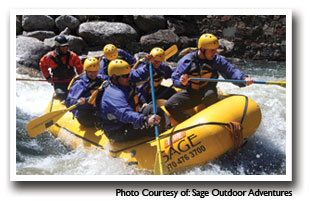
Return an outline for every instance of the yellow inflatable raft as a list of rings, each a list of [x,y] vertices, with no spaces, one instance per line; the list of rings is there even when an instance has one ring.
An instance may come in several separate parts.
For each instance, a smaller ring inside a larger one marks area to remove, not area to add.
[[[243,139],[246,139],[256,131],[261,121],[261,112],[259,106],[252,100],[246,96],[238,95],[232,95],[197,113],[192,117],[160,135],[161,152],[164,160],[164,164],[168,169],[169,173],[175,172],[188,167],[204,164],[211,160],[216,158],[228,151],[233,147],[234,143],[233,136],[226,127],[228,122],[239,122],[242,126]],[[59,121],[48,129],[52,134],[56,136],[66,145],[72,148],[83,147],[94,147],[101,150],[108,150],[112,157],[122,157],[128,164],[137,166],[142,169],[153,170],[157,150],[154,138],[144,138],[137,141],[132,141],[124,143],[110,143],[103,131],[95,128],[85,128],[81,126],[75,118],[74,120],[71,112],[67,112]],[[53,99],[47,108],[45,113],[65,108],[65,105],[60,103],[58,99]]]

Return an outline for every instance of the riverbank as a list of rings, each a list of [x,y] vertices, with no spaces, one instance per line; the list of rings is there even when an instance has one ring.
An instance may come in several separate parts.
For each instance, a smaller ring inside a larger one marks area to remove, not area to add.
[[[39,61],[41,57],[49,51],[53,49],[53,40],[59,34],[67,36],[71,50],[84,57],[91,56],[98,56],[102,53],[102,49],[105,44],[112,43],[118,47],[126,50],[135,56],[142,52],[148,52],[154,47],[158,46],[166,49],[175,43],[180,50],[189,47],[196,47],[197,39],[203,33],[214,33],[220,40],[220,53],[225,57],[237,58],[242,59],[277,61],[285,61],[286,37],[286,20],[285,16],[275,15],[241,15],[214,16],[210,15],[206,16],[199,15],[195,16],[190,15],[174,16],[170,15],[128,16],[119,15],[113,16],[92,16],[80,15],[76,16],[64,15],[59,16],[37,15],[25,15],[16,17],[16,59],[17,67],[25,66],[39,70]],[[176,61],[177,57],[170,59]]]

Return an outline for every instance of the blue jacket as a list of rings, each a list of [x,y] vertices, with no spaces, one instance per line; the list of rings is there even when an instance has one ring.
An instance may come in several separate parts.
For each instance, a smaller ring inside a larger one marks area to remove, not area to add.
[[[98,72],[98,74],[102,76],[104,80],[108,79],[108,65],[110,61],[108,60],[103,56],[100,62],[100,68]],[[120,49],[118,49],[119,58],[120,56],[123,60],[127,61],[130,66],[133,66],[137,61],[134,56],[133,56],[124,50]]]
[[[145,124],[147,117],[143,114],[136,112],[135,108],[135,104],[132,93],[132,87],[126,87],[118,86],[111,84],[105,89],[105,91],[101,99],[99,115],[102,119],[103,127],[104,130],[116,130],[120,128],[126,124],[132,124],[134,128],[141,128]]]
[[[160,84],[162,80],[162,79],[166,79],[171,78],[172,74],[175,70],[176,68],[171,67],[163,63],[161,63],[161,64],[158,68],[154,68],[153,66],[153,74],[154,88],[156,89]],[[139,88],[137,89],[142,99],[144,99],[148,96],[151,89],[151,86],[149,81],[148,81],[143,84],[137,87]],[[144,69],[149,68],[149,64],[146,62],[141,62],[137,68],[138,69],[142,68]]]
[[[236,68],[222,57],[220,55],[216,54],[214,56],[213,60],[201,60],[197,54],[197,50],[189,53],[180,59],[177,65],[177,68],[172,75],[172,79],[174,86],[178,87],[179,88],[188,89],[190,86],[190,82],[185,86],[181,85],[180,79],[181,75],[185,74],[189,74],[188,73],[192,65],[195,64],[201,67],[204,63],[211,67],[213,72],[216,74],[219,73],[226,79],[234,79],[239,80],[243,79],[248,76],[238,69]],[[234,83],[234,84],[239,86],[240,87],[246,86],[243,84],[245,83]]]
[[[91,96],[91,92],[99,87],[103,81],[103,80],[98,76],[96,80],[92,81],[90,81],[86,75],[87,74],[82,74],[84,75],[79,76],[72,86],[65,101],[66,106],[69,107],[77,103],[78,102],[76,101],[82,97],[88,98],[87,97]],[[70,111],[73,113],[74,117],[78,117],[86,113],[93,113],[97,110],[96,109],[93,105],[87,102],[83,105],[81,105],[75,109]],[[100,97],[99,93],[97,97]]]

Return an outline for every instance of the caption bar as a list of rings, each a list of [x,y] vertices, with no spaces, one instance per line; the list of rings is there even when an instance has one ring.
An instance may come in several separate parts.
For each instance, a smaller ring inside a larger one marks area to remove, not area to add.
[[[232,190],[234,189],[225,190],[215,189],[203,191],[195,189],[188,189],[180,191],[178,190],[155,190],[145,189],[138,191],[140,190],[132,190],[116,189],[116,196],[126,197],[127,195],[128,197],[135,196],[148,196],[171,197],[176,198],[177,196],[186,197],[193,196],[202,198],[214,196],[220,196],[218,197],[225,196],[241,196],[239,197],[248,196],[293,196],[293,195],[292,191],[270,190],[251,189],[249,190]]]

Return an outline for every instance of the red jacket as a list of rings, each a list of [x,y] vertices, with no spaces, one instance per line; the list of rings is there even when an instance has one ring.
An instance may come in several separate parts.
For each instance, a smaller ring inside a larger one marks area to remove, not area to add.
[[[51,78],[51,75],[47,68],[51,68],[53,73],[53,79],[70,79],[74,77],[75,75],[74,70],[74,66],[75,68],[77,73],[79,74],[83,73],[83,65],[78,55],[72,52],[73,51],[68,51],[67,55],[65,55],[61,57],[60,56],[56,57],[55,51],[50,51],[40,59],[40,68],[43,74],[43,75],[46,79]],[[60,61],[61,59],[61,63],[59,63]]]

